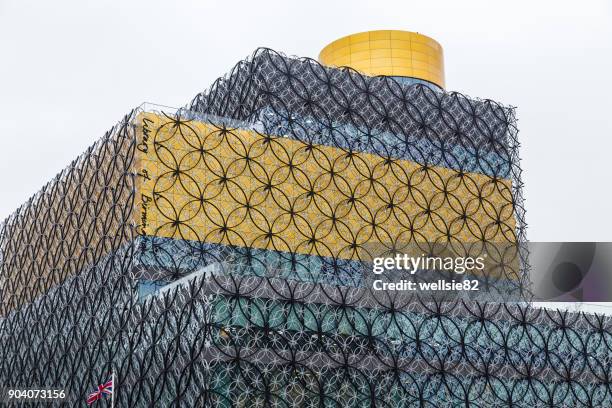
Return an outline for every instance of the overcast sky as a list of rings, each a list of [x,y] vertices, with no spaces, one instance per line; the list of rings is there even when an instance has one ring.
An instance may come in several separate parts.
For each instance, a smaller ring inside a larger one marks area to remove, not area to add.
[[[529,238],[538,241],[612,240],[612,102],[612,2],[600,1],[385,1],[234,1],[50,1],[0,0],[0,220],[6,217],[121,118],[123,114],[144,101],[180,107],[259,46],[267,46],[291,55],[316,57],[323,46],[342,35],[374,29],[398,29],[422,32],[438,40],[444,47],[448,89],[517,106],[519,122]]]

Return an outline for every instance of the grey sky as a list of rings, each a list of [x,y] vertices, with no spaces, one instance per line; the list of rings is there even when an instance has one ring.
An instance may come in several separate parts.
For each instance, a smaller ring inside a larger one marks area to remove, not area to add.
[[[132,108],[145,101],[180,107],[259,46],[267,46],[291,55],[316,57],[323,46],[342,35],[373,29],[402,29],[421,32],[438,40],[445,49],[447,88],[476,97],[489,98],[518,107],[522,163],[526,186],[528,238],[541,241],[612,240],[612,198],[610,156],[612,149],[612,7],[609,1],[412,1],[183,1],[46,1],[0,0],[0,220],[6,217]]]

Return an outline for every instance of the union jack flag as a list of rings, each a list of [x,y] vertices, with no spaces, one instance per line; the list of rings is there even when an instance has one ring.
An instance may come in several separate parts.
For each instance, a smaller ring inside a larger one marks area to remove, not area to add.
[[[87,404],[89,405],[96,401],[100,399],[105,395],[112,395],[113,391],[113,379],[109,380],[109,381],[101,385],[99,385],[97,390],[89,395],[87,399]]]

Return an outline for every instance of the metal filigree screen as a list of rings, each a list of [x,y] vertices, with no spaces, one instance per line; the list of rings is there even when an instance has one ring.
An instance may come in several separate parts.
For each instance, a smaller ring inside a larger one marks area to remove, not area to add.
[[[116,406],[409,407],[610,406],[610,320],[601,316],[546,311],[529,307],[524,217],[514,110],[492,102],[381,78],[366,77],[348,69],[329,69],[307,59],[293,59],[262,48],[180,111],[146,107],[134,111],[2,224],[0,238],[0,385],[67,386],[74,406],[82,405],[88,392],[114,371]],[[457,298],[441,299],[373,291],[369,282],[373,252],[410,244],[426,251],[433,243],[455,253],[477,249],[491,254],[488,272],[474,277],[489,287],[496,300],[513,298],[514,304]]]

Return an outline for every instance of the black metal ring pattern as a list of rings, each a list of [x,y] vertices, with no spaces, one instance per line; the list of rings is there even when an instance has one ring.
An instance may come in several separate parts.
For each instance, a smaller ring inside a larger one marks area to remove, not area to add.
[[[612,325],[610,317],[582,313],[556,312],[519,305],[458,300],[439,302],[419,298],[375,297],[356,282],[350,264],[325,258],[329,279],[314,280],[302,274],[321,264],[306,256],[139,234],[137,112],[133,112],[3,223],[0,229],[0,385],[63,385],[71,392],[70,406],[82,406],[89,391],[115,371],[116,406],[391,407],[604,407],[612,405]],[[289,59],[268,50],[258,52],[191,105],[200,113],[181,112],[182,121],[207,113],[260,126],[260,134],[285,135],[306,144],[320,141],[311,129],[328,129],[326,145],[359,152],[390,151],[382,156],[450,168],[461,173],[463,162],[453,159],[443,135],[457,131],[451,145],[471,156],[472,170],[493,178],[512,178],[512,203],[515,210],[517,243],[523,242],[525,232],[513,111],[489,101],[475,101],[456,94],[435,94],[417,85],[404,88],[386,79],[369,79],[349,70],[327,70],[310,61]],[[174,279],[197,270],[203,272],[184,283],[143,298],[136,295],[142,280],[166,275]],[[486,164],[491,152],[507,161],[507,167]],[[355,141],[355,132],[379,134],[381,139]],[[413,127],[423,126],[423,137],[403,137]],[[270,266],[288,264],[292,269],[270,273]],[[302,102],[314,97],[321,109]],[[394,94],[400,106],[389,102],[388,95]]]
[[[186,241],[274,251],[274,255],[263,255],[269,264],[273,256],[278,260],[266,269],[286,270],[286,278],[297,278],[299,269],[312,280],[338,278],[346,283],[350,277],[354,285],[367,276],[367,268],[362,263],[391,250],[413,246],[412,252],[415,256],[436,251],[455,256],[485,256],[489,267],[478,277],[490,289],[496,289],[495,299],[522,299],[526,284],[519,260],[510,183],[506,180],[370,155],[263,134],[247,129],[238,129],[158,114],[143,114],[141,121],[146,122],[147,153],[140,162],[147,179],[139,190],[145,199],[141,220],[148,225],[141,233]],[[152,248],[158,259],[148,263],[147,278],[154,281],[173,281],[194,270],[193,258],[202,258],[199,267],[217,260],[217,256],[187,244],[177,245],[171,250],[163,248],[172,244],[160,238]],[[239,256],[241,265],[253,263],[254,254],[235,251],[233,257]],[[289,254],[315,256],[319,266],[315,267],[312,260],[304,259],[302,266]]]

